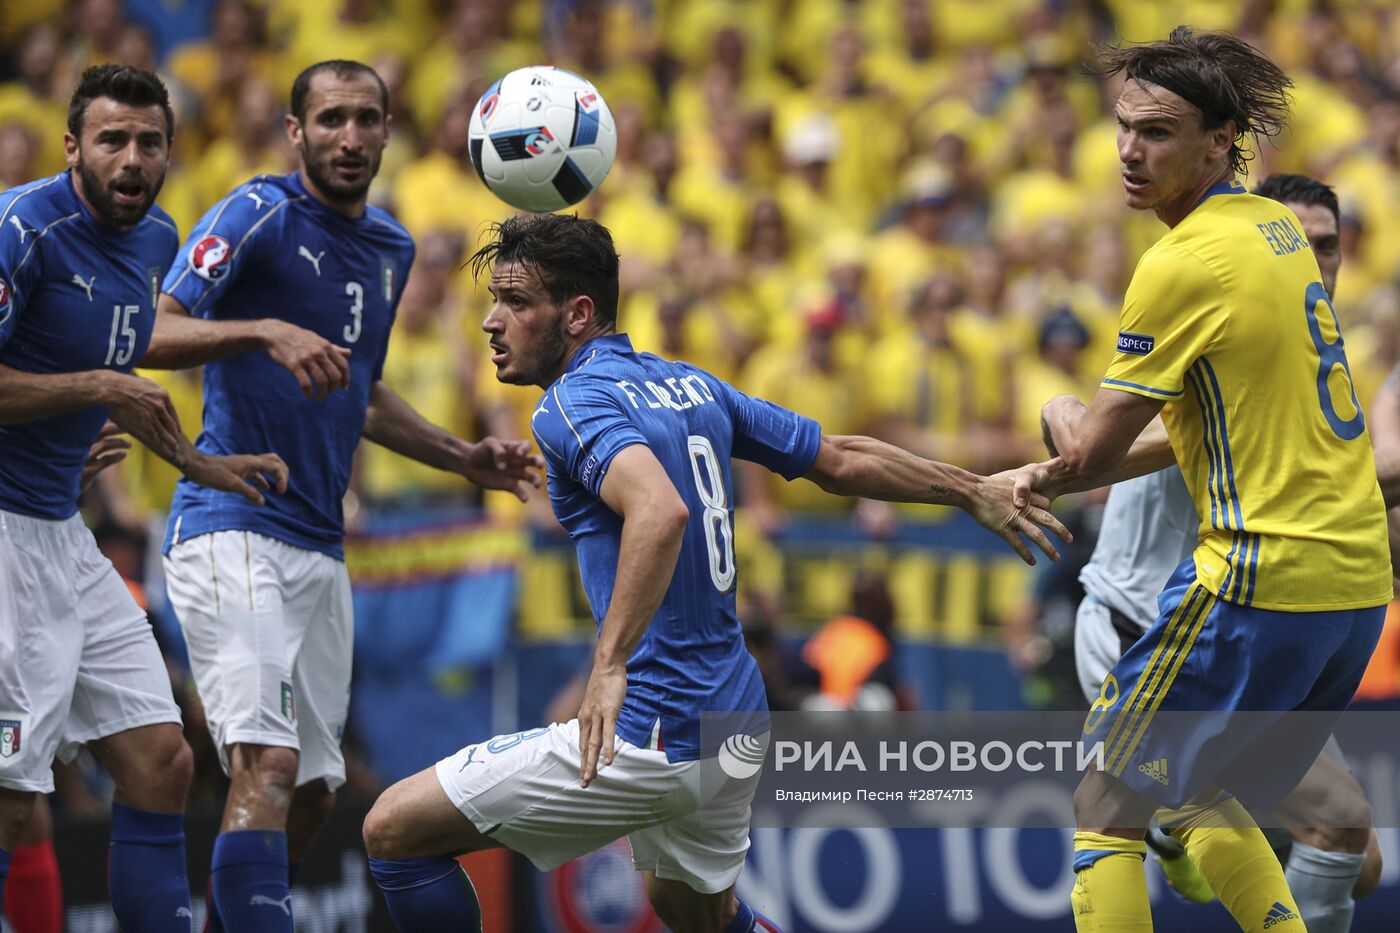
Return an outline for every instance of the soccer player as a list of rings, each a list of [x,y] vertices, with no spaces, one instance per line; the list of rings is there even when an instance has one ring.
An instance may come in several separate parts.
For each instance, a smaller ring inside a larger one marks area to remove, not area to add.
[[[544,871],[627,834],[658,916],[678,933],[777,929],[733,895],[748,845],[749,808],[757,779],[712,781],[713,751],[700,748],[701,711],[766,711],[764,686],[736,619],[730,457],[759,463],[791,480],[803,476],[834,494],[960,506],[1034,562],[1022,532],[1053,558],[1057,553],[1041,526],[1069,535],[1038,498],[1020,513],[995,497],[1010,493],[1009,474],[986,479],[866,437],[825,436],[812,420],[744,394],[696,367],[634,351],[626,335],[617,333],[618,258],[606,227],[578,217],[544,214],[512,217],[472,259],[478,274],[490,266],[494,306],[485,321],[499,381],[546,390],[531,419],[546,460],[552,508],[576,542],[580,571],[600,632],[578,719],[474,744],[386,790],[365,821],[364,833],[372,870],[401,931],[437,931],[450,916],[453,929],[480,929],[474,891],[452,855],[501,846],[523,853]]]
[[[160,276],[175,254],[179,237],[167,214],[153,206],[168,164],[174,121],[165,87],[155,75],[126,66],[106,65],[85,70],[72,97],[64,145],[70,170],[0,193],[0,887],[5,882],[10,852],[33,816],[37,796],[53,789],[51,762],[86,743],[115,780],[109,876],[113,909],[125,930],[189,931],[190,916],[182,818],[192,765],[167,673],[146,617],[77,514],[79,484],[89,452],[108,418],[198,481],[260,506],[269,487],[285,488],[286,468],[276,456],[213,456],[193,449],[184,437],[167,393],[154,383],[129,373],[151,337]]]
[[[259,512],[230,496],[179,484],[171,507],[165,548],[168,591],[188,643],[191,665],[213,737],[233,781],[213,855],[211,929],[291,933],[290,875],[333,806],[335,791],[346,780],[340,741],[348,710],[353,636],[351,593],[344,562],[342,510],[354,451],[362,436],[415,460],[524,497],[539,478],[526,441],[468,443],[425,421],[380,379],[394,314],[415,250],[404,227],[366,201],[389,131],[387,90],[375,71],[360,63],[329,60],[307,68],[294,82],[285,130],[301,161],[297,173],[258,177],[236,188],[200,219],[165,278],[154,337],[141,365],[169,369],[205,364],[203,450],[220,451],[255,442],[278,452],[293,470],[287,493]]]
[[[1171,229],[1141,259],[1124,301],[1117,354],[1089,407],[1065,396],[1047,402],[1043,414],[1058,460],[1021,471],[1017,495],[1046,482],[1056,487],[1098,485],[1170,464],[1171,456],[1133,457],[1132,446],[1159,411],[1200,517],[1198,545],[1163,589],[1158,620],[1107,675],[1084,726],[1087,739],[1105,741],[1106,769],[1087,773],[1076,794],[1074,915],[1080,931],[1148,931],[1151,922],[1141,864],[1147,820],[1159,806],[1189,808],[1173,815],[1172,830],[1243,930],[1284,932],[1305,929],[1276,857],[1237,800],[1214,786],[1255,780],[1253,803],[1268,808],[1297,783],[1326,737],[1287,733],[1281,716],[1292,710],[1338,713],[1351,698],[1376,640],[1392,592],[1382,497],[1362,415],[1347,382],[1330,379],[1347,368],[1337,323],[1312,250],[1292,213],[1277,202],[1248,194],[1234,179],[1245,167],[1244,137],[1277,134],[1287,117],[1289,80],[1273,63],[1238,38],[1181,28],[1166,40],[1102,53],[1101,72],[1128,78],[1115,105],[1123,185],[1129,207],[1152,211]],[[1174,740],[1158,711],[1277,710],[1272,726],[1236,717],[1227,731]],[[1294,762],[1272,760],[1269,774],[1250,771],[1250,763],[1281,747],[1294,753]]]
[[[1090,702],[1097,697],[1111,666],[1150,628],[1157,615],[1157,596],[1175,569],[1195,549],[1199,520],[1180,468],[1176,466],[1119,483],[1110,492],[1095,550],[1079,576],[1086,594],[1075,619],[1075,660],[1081,686]],[[1350,928],[1355,896],[1369,894],[1378,882],[1381,868],[1379,845],[1370,827],[1370,809],[1359,784],[1342,763],[1334,742],[1282,805],[1294,841],[1286,863],[1286,876],[1304,921],[1311,933],[1343,933]],[[1332,188],[1307,176],[1280,174],[1264,179],[1254,193],[1284,203],[1294,214],[1319,265],[1320,279],[1329,296],[1333,294],[1342,259],[1339,241],[1339,204]],[[1170,884],[1191,900],[1207,902],[1215,897],[1177,841],[1150,826],[1146,842],[1156,853]]]

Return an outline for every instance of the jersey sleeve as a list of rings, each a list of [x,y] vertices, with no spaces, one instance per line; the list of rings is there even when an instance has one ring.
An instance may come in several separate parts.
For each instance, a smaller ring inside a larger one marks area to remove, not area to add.
[[[766,400],[750,396],[719,380],[714,380],[719,386],[724,400],[729,409],[734,431],[732,453],[735,458],[757,463],[791,481],[807,474],[815,460],[821,440],[821,428],[817,422]]]
[[[617,392],[596,380],[580,380],[552,386],[532,414],[532,429],[537,443],[556,474],[568,477],[598,496],[606,472],[613,458],[622,450],[635,444],[646,444],[646,439],[629,417]]]
[[[32,291],[38,286],[42,270],[42,261],[39,244],[33,234],[23,238],[12,234],[9,228],[0,229],[0,347],[5,346],[16,331],[19,318]]]
[[[1220,339],[1226,320],[1223,302],[1224,292],[1213,272],[1198,257],[1179,249],[1163,248],[1149,250],[1139,265],[1126,294],[1115,355],[1100,386],[1162,400],[1170,400],[1182,396],[1186,371]]]
[[[266,228],[277,212],[284,210],[288,201],[249,196],[252,186],[245,185],[237,188],[207,212],[194,227],[179,251],[164,280],[162,291],[177,299],[194,316],[207,316],[220,295],[238,275],[241,267],[253,257],[256,233]]]

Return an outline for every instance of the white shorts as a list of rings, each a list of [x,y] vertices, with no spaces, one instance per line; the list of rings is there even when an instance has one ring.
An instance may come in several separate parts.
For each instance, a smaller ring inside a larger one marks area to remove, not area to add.
[[[1109,608],[1094,597],[1086,594],[1077,609],[1074,634],[1074,656],[1079,682],[1086,698],[1091,702],[1099,696],[1104,679],[1123,654],[1122,638],[1113,624]]]
[[[348,712],[354,633],[350,583],[344,563],[332,557],[247,531],[220,531],[189,539],[171,548],[164,561],[168,593],[184,633],[193,672],[213,739],[228,772],[228,746],[241,743],[291,748],[300,751],[297,786],[322,777],[333,791],[346,781],[340,744]]]
[[[70,761],[81,744],[143,726],[182,721],[173,698],[169,675],[145,614],[78,515],[57,522],[0,511],[0,786],[14,790],[48,792],[53,790],[51,764],[56,755]]]
[[[741,873],[749,843],[750,808],[759,776],[737,781],[721,773],[715,759],[670,763],[665,752],[637,747],[618,738],[614,759],[586,789],[580,785],[579,721],[500,736],[468,747],[436,763],[436,774],[450,801],[485,835],[528,857],[540,871],[547,871],[625,835],[629,838],[636,870],[653,870],[660,879],[682,882],[701,894],[718,894],[733,885]]]

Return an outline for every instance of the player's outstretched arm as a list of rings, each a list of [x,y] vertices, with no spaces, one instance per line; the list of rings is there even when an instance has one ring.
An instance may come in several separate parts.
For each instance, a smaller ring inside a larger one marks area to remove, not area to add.
[[[366,419],[362,434],[365,438],[408,458],[443,471],[459,474],[481,487],[509,491],[522,501],[527,501],[532,488],[538,488],[542,482],[539,472],[544,466],[543,459],[530,452],[530,443],[522,440],[501,440],[489,436],[476,443],[468,442],[426,420],[404,399],[382,382],[375,382],[371,388]]]
[[[348,388],[350,382],[349,349],[338,346],[318,334],[276,318],[252,320],[212,320],[193,317],[178,299],[164,293],[159,296],[156,321],[150,344],[139,365],[151,369],[184,369],[199,366],[218,359],[251,351],[264,350],[295,377],[304,395],[322,399],[333,390]]]
[[[597,774],[600,753],[604,764],[611,764],[614,756],[615,724],[625,697],[627,682],[626,664],[668,591],[680,552],[689,515],[687,507],[659,460],[646,445],[632,444],[614,455],[599,490],[603,501],[623,519],[613,592],[599,637],[593,665],[579,712],[581,762],[581,783],[586,787]]]
[[[1065,541],[1072,540],[1068,531],[1049,511],[1049,499],[1037,495],[1023,508],[1012,507],[1012,473],[983,477],[950,465],[922,458],[902,449],[872,438],[860,436],[823,436],[816,458],[805,476],[829,493],[890,501],[950,505],[963,509],[990,530],[1004,538],[1028,564],[1036,563],[1032,552],[1019,535],[1025,534],[1052,559],[1058,559],[1058,551],[1043,530],[1048,528]]]

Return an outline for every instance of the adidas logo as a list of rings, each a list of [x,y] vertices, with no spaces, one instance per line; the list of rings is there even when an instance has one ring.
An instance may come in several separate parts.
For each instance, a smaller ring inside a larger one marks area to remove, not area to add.
[[[1298,914],[1280,902],[1275,902],[1266,915],[1262,927],[1267,930],[1280,923],[1300,919]]]
[[[1167,774],[1167,761],[1164,757],[1159,759],[1138,765],[1138,770],[1159,783],[1163,785],[1169,785],[1169,780]]]

